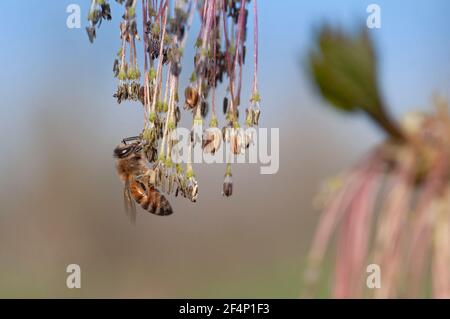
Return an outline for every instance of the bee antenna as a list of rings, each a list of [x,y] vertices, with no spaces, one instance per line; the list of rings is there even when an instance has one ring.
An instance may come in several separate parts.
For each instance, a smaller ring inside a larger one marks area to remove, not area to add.
[[[123,139],[122,142],[122,143],[127,144],[127,142],[135,141],[140,140],[141,140],[141,137],[139,136],[131,136],[133,137],[128,137]]]

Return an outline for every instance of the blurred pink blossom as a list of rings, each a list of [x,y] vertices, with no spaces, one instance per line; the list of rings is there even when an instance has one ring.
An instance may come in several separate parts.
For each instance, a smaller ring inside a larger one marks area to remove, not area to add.
[[[411,114],[406,117],[402,127],[407,141],[399,142],[387,141],[377,147],[354,167],[329,183],[320,197],[323,210],[313,241],[308,260],[308,265],[305,278],[309,294],[313,294],[330,244],[336,239],[332,283],[332,298],[353,298],[372,297],[379,298],[424,297],[430,282],[432,287],[431,296],[435,298],[450,298],[450,118],[447,104],[442,100],[436,99],[437,111],[434,115]],[[377,289],[369,289],[366,285],[367,272],[366,267],[371,264],[380,265],[381,275],[381,287]]]

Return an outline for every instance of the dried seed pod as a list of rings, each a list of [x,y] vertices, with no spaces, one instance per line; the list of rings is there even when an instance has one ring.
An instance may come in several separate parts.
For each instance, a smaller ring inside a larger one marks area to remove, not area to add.
[[[182,68],[181,63],[177,62],[171,64],[171,71],[172,75],[178,77],[181,73]]]
[[[120,85],[117,88],[116,93],[112,96],[114,97],[118,100],[116,101],[120,104],[123,101],[127,100],[129,98],[128,89],[128,85],[124,83]]]
[[[254,122],[254,112],[253,108],[247,108],[246,111],[246,118],[245,122],[248,126],[252,126]]]
[[[254,111],[253,120],[253,124],[256,126],[258,126],[259,123],[260,113],[261,112],[260,109],[255,109]]]
[[[148,148],[146,153],[148,161],[151,163],[155,162],[157,159],[158,154],[157,147],[156,149],[153,145],[149,147]]]
[[[222,137],[224,142],[228,142],[230,139],[230,134],[229,132],[230,128],[225,126],[222,129]]]
[[[185,106],[190,109],[192,109],[197,106],[199,98],[198,90],[189,86],[185,89]]]
[[[241,137],[238,135],[240,134],[231,134],[230,138],[231,150],[233,154],[237,155],[241,153]]]
[[[244,138],[244,146],[246,149],[249,148],[250,145],[253,141],[253,134],[249,133],[251,132],[246,132]]]
[[[96,38],[96,30],[94,26],[88,26],[90,27],[86,27],[86,31],[88,35],[89,40],[92,44],[93,43],[95,38]]]
[[[223,187],[223,193],[222,191],[223,196],[229,197],[232,196],[233,190],[233,185],[232,181],[231,174],[230,175],[226,175],[224,180]]]
[[[143,86],[141,86],[139,90],[139,100],[144,106],[145,104],[145,87]]]
[[[181,115],[180,108],[177,106],[174,111],[174,114],[176,126],[178,124],[181,118]]]
[[[129,98],[134,101],[138,101],[140,96],[140,84],[137,82],[132,82],[129,87]]]
[[[173,190],[174,182],[174,175],[171,174],[168,178],[168,194],[171,194]]]
[[[127,25],[127,31],[131,38],[132,38],[136,37],[137,33],[137,25],[136,20],[132,20],[130,24],[129,22]]]
[[[173,148],[177,143],[179,143],[179,139],[171,138],[168,142],[170,149],[174,149]]]
[[[219,149],[221,142],[222,135],[218,129],[213,129],[215,130],[205,130],[203,137],[202,144],[202,148],[205,153],[214,155],[217,150]]]
[[[180,174],[178,173],[175,177],[175,183],[177,186],[175,194],[176,198],[180,193],[181,196],[186,197],[184,183],[184,177]]]
[[[206,101],[202,101],[201,104],[201,115],[204,119],[207,115],[209,110],[209,106],[207,102]]]
[[[229,102],[227,97],[225,97],[223,101],[223,113],[226,114],[228,110],[228,104]]]
[[[115,77],[118,77],[120,69],[119,68],[119,63],[118,59],[115,59],[114,61],[113,68],[113,72]]]
[[[102,18],[108,20],[108,21],[112,19],[110,5],[108,3],[104,3],[102,4],[101,5],[101,12]]]
[[[234,100],[234,106],[237,110],[237,108],[240,104],[240,97],[238,96],[236,96]]]
[[[144,33],[148,35],[149,34],[151,33],[152,22],[151,21],[147,21],[144,27]]]
[[[157,135],[160,140],[163,136],[164,132],[164,123],[159,120],[158,119],[157,126],[157,134],[159,135]]]
[[[194,177],[190,177],[187,182],[186,185],[186,193],[189,200],[195,203],[198,197],[198,184]]]
[[[151,59],[153,59],[153,60],[159,57],[160,42],[158,37],[153,35],[150,35],[149,43],[148,46],[147,50],[150,55]]]

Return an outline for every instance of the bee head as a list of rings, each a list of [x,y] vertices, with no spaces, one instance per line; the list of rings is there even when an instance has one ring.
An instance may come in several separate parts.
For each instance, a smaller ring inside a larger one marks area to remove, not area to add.
[[[124,158],[128,156],[133,153],[136,153],[142,150],[142,146],[138,143],[127,144],[122,142],[114,149],[114,157],[119,158]]]

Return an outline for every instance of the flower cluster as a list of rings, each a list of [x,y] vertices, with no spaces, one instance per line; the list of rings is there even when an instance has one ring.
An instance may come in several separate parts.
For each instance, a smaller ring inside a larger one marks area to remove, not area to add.
[[[155,1],[151,0],[122,0],[116,1],[124,7],[123,20],[120,24],[120,36],[121,44],[113,65],[113,72],[119,83],[114,96],[119,104],[125,101],[138,101],[143,105],[144,127],[140,136],[144,142],[149,163],[156,172],[152,182],[164,192],[182,196],[196,202],[198,194],[198,186],[193,168],[190,163],[175,165],[171,157],[172,151],[176,142],[169,138],[178,125],[181,118],[183,108],[192,114],[192,132],[189,146],[192,150],[196,143],[200,143],[205,153],[214,154],[223,142],[231,143],[232,154],[239,154],[249,145],[251,138],[239,135],[239,107],[241,103],[242,76],[246,53],[247,23],[249,14],[250,0],[172,0]],[[194,70],[190,76],[189,85],[184,88],[184,102],[180,101],[179,89],[183,54],[193,17],[197,11],[200,19],[200,30],[195,42]],[[254,34],[254,72],[252,90],[249,100],[250,104],[246,111],[245,125],[250,126],[258,125],[260,111],[259,107],[260,97],[258,92],[257,75],[258,57],[257,0],[253,0]],[[216,111],[216,88],[223,83],[226,87],[227,96],[223,97],[224,115],[223,135],[203,128],[204,119],[210,114],[209,127],[219,128],[219,117]],[[223,195],[228,196],[232,195],[231,165],[227,164]],[[143,60],[138,66],[137,44],[142,42]],[[104,1],[95,0],[92,6],[96,10],[108,4]],[[193,136],[196,129],[203,131],[203,139],[196,141]],[[92,24],[94,31],[88,31],[88,34],[95,33],[96,22]]]

